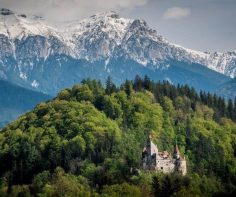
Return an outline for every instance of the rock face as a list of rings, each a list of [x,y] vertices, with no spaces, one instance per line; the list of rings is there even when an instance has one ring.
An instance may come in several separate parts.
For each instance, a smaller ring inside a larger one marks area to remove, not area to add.
[[[236,52],[220,53],[204,53],[191,50],[170,43],[147,25],[146,21],[121,18],[115,12],[107,12],[94,15],[87,19],[80,21],[75,21],[68,23],[60,29],[51,26],[42,18],[35,16],[28,16],[24,14],[18,14],[6,9],[0,9],[0,78],[13,82],[25,87],[28,87],[51,94],[55,94],[59,90],[81,81],[85,77],[95,78],[103,80],[110,74],[116,83],[120,83],[123,79],[132,78],[137,74],[143,75],[148,74],[151,78],[160,80],[165,79],[169,80],[174,83],[188,83],[198,89],[215,90],[219,85],[228,81],[230,77],[236,76]]]
[[[10,15],[15,14],[10,10],[5,8],[1,8],[0,10],[0,14],[3,15]]]

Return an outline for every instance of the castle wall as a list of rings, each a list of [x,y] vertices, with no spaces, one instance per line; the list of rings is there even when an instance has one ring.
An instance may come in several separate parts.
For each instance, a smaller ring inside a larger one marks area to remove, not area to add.
[[[157,159],[156,161],[156,165],[155,170],[162,171],[164,173],[170,173],[174,171],[175,169],[175,165],[173,161],[174,160],[168,159]]]

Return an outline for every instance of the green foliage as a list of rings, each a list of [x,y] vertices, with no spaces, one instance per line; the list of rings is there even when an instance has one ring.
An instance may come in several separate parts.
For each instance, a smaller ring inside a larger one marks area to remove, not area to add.
[[[141,197],[141,193],[140,189],[136,186],[127,184],[128,183],[123,183],[119,185],[118,184],[109,186],[104,186],[103,190],[102,191],[101,197]]]
[[[179,191],[183,188],[188,188],[190,184],[190,180],[188,176],[183,177],[177,174],[174,174],[170,175],[162,176],[158,175],[153,177],[153,181],[152,183],[154,196],[163,197],[167,196],[171,196]]]
[[[230,194],[236,191],[236,134],[235,111],[236,105],[231,101],[227,104],[222,98],[202,92],[198,95],[195,90],[186,86],[174,86],[166,82],[153,83],[147,76],[143,79],[136,75],[135,81],[126,81],[118,89],[108,77],[105,90],[99,81],[87,79],[82,81],[82,84],[61,91],[56,98],[48,102],[39,104],[35,109],[20,117],[0,131],[0,196],[10,195],[15,196],[36,196],[197,196],[208,196]],[[182,177],[177,174],[165,175],[154,172],[144,172],[140,170],[140,165],[143,146],[150,131],[160,151],[166,150],[172,153],[173,145],[177,139],[181,153],[186,156],[188,166],[188,176]]]
[[[80,176],[75,176],[70,174],[66,174],[63,169],[57,167],[51,177],[45,182],[39,193],[35,193],[39,196],[46,196],[51,197],[49,196],[56,197],[66,197],[64,196],[71,197],[77,196],[80,197],[90,197],[92,192],[85,178]],[[38,174],[37,177],[33,180],[38,179]],[[39,175],[42,176],[42,175],[43,174]]]

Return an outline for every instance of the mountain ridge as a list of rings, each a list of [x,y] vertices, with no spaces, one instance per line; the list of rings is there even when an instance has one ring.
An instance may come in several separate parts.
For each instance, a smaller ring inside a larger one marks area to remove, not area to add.
[[[212,70],[233,78],[236,74],[236,52],[220,53],[213,53],[199,52],[176,45],[169,42],[155,30],[149,27],[145,21],[140,19],[128,19],[120,17],[117,13],[111,12],[99,13],[81,21],[68,22],[65,27],[66,31],[48,25],[46,21],[36,16],[28,16],[24,14],[17,14],[7,9],[0,9],[0,50],[0,78],[7,80],[13,80],[32,88],[51,94],[55,94],[59,89],[65,88],[57,85],[51,91],[49,85],[45,86],[42,78],[37,78],[37,72],[44,76],[48,69],[58,73],[61,67],[70,67],[67,63],[72,59],[79,61],[87,61],[86,68],[91,70],[90,64],[98,65],[102,64],[103,68],[99,70],[105,76],[109,75],[111,68],[108,68],[112,61],[122,58],[126,61],[133,61],[147,69],[156,70],[167,70],[171,65],[167,63],[174,61],[181,62],[185,65],[194,64],[202,65]],[[78,68],[82,69],[84,65],[77,64],[74,69],[80,75]],[[52,57],[57,58],[53,60],[53,66],[49,65]],[[214,83],[220,85],[220,82],[216,80]]]

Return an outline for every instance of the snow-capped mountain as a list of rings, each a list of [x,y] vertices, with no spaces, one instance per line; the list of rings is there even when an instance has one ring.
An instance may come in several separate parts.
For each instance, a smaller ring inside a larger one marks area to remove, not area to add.
[[[144,66],[148,63],[158,64],[158,61],[172,58],[181,61],[185,61],[193,63],[198,63],[204,65],[213,70],[231,77],[236,76],[236,67],[235,63],[236,59],[236,52],[220,53],[211,53],[195,51],[170,43],[161,36],[157,34],[156,30],[149,28],[146,22],[142,20],[137,20],[121,18],[114,12],[107,12],[91,16],[91,17],[80,22],[72,22],[66,27],[66,31],[62,33],[64,38],[67,38],[75,53],[77,58],[85,58],[90,61],[95,61],[99,59],[110,58],[116,55],[117,49],[121,48],[126,56],[144,65]],[[94,45],[96,50],[94,52]]]
[[[164,79],[168,78],[176,83],[189,83],[200,88],[204,87],[199,80],[208,74],[212,80],[210,86],[206,89],[213,90],[215,86],[225,82],[229,79],[225,76],[236,77],[236,52],[220,53],[208,53],[191,50],[171,43],[161,36],[154,30],[149,27],[145,21],[141,20],[127,19],[119,17],[115,12],[109,12],[97,14],[81,21],[75,21],[69,22],[58,27],[52,27],[43,19],[39,17],[15,13],[7,9],[0,9],[0,78],[14,82],[23,86],[35,88],[41,91],[53,94],[63,87],[69,86],[85,77],[94,77],[102,80],[108,75],[112,75],[118,83],[124,78],[132,77],[136,74],[149,74],[155,79]],[[192,76],[186,77],[187,72]]]

